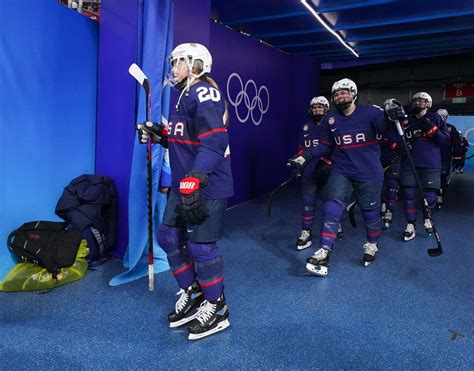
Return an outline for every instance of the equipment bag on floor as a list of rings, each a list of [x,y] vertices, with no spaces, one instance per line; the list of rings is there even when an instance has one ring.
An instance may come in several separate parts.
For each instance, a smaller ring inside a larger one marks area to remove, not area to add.
[[[49,290],[82,279],[87,271],[88,266],[86,258],[89,252],[86,241],[82,240],[74,263],[71,267],[61,268],[60,272],[55,279],[52,276],[46,269],[34,264],[27,262],[20,262],[9,272],[0,284],[0,291],[9,292],[44,290]]]
[[[59,273],[61,268],[69,267],[74,264],[81,240],[81,234],[79,230],[68,228],[69,223],[59,222],[35,221],[23,224],[19,229],[12,232],[8,237],[7,243],[13,254],[21,259],[35,264],[45,268],[56,278]]]

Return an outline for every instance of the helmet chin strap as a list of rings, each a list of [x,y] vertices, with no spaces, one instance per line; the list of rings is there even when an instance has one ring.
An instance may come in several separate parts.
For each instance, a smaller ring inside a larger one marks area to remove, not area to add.
[[[186,79],[186,84],[184,88],[183,88],[179,97],[177,101],[175,108],[177,112],[179,110],[179,106],[181,99],[185,93],[189,93],[190,88],[193,82],[203,74],[203,73],[198,74],[200,75],[190,74]]]

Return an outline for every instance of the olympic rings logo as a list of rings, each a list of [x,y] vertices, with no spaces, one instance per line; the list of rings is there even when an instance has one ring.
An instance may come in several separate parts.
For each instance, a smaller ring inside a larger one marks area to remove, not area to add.
[[[474,128],[471,128],[467,130],[464,135],[466,139],[467,139],[470,146],[474,145],[474,141],[471,141],[470,136],[471,132],[473,132],[474,130]]]
[[[245,123],[250,117],[254,125],[258,126],[261,122],[264,114],[268,111],[270,103],[270,97],[268,89],[264,84],[258,88],[254,80],[250,79],[244,84],[239,74],[234,72],[228,77],[227,84],[227,95],[229,103],[235,108],[235,113],[240,123]],[[235,97],[235,99],[232,99],[229,89],[232,78],[236,78],[240,85],[240,90]],[[242,118],[238,108],[242,103],[245,105],[246,113]],[[255,94],[252,99],[250,99],[249,88],[253,90]],[[266,99],[262,100],[262,95],[266,95]],[[263,105],[266,100],[266,106]],[[258,112],[254,114],[255,110]]]

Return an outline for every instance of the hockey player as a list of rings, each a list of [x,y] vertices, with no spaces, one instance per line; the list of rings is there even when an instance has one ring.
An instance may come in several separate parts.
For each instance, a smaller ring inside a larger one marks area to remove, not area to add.
[[[432,98],[427,92],[419,92],[413,96],[411,104],[411,116],[404,127],[406,140],[411,142],[411,148],[410,152],[422,186],[424,190],[424,194],[430,208],[434,208],[436,201],[436,192],[440,189],[441,166],[440,145],[449,139],[445,131],[445,125],[441,117],[436,113],[428,111],[432,104]],[[416,234],[416,219],[417,215],[416,206],[416,201],[417,187],[415,177],[405,154],[402,158],[400,174],[400,183],[402,190],[405,218],[406,217],[407,225],[403,233],[403,237],[404,241],[409,241],[415,238]],[[431,221],[424,215],[424,226],[427,233],[433,233]]]
[[[326,183],[330,164],[330,160],[326,158],[319,159],[313,158],[304,168],[302,172],[301,184],[302,196],[302,210],[301,214],[302,230],[296,242],[296,246],[297,250],[302,250],[312,246],[312,229],[315,216],[315,209],[318,193],[322,186]],[[301,151],[318,146],[322,138],[325,138],[325,128],[321,125],[322,119],[329,109],[329,101],[323,96],[316,96],[310,102],[310,106],[309,113],[311,118],[304,123],[300,135],[300,141],[299,146]],[[342,230],[338,232],[341,234]]]
[[[437,210],[442,208],[444,200],[443,197],[446,193],[449,177],[452,169],[452,165],[460,159],[462,158],[462,141],[458,131],[455,127],[447,122],[448,116],[448,111],[445,109],[438,109],[437,112],[441,117],[446,125],[446,129],[449,136],[449,141],[442,143],[440,147],[441,153],[441,161],[442,165],[441,172],[441,186],[437,194],[436,206]]]
[[[224,296],[223,273],[223,261],[216,244],[221,236],[222,221],[228,198],[233,195],[233,183],[230,163],[227,127],[227,112],[222,94],[215,83],[208,75],[211,71],[212,58],[207,48],[200,44],[186,43],[176,47],[169,58],[172,68],[170,82],[180,93],[176,108],[169,121],[169,132],[162,126],[148,122],[144,124],[140,133],[144,143],[148,135],[152,135],[153,142],[168,143],[172,177],[172,187],[162,222],[157,234],[158,242],[167,254],[172,273],[181,289],[175,307],[167,316],[171,327],[177,327],[190,322],[188,329],[190,340],[198,339],[223,330],[229,326],[228,317],[229,313]]]
[[[327,185],[328,193],[325,198],[323,209],[323,219],[321,225],[319,248],[307,261],[307,269],[316,275],[325,276],[328,272],[329,260],[339,224],[346,204],[354,192],[365,222],[367,237],[367,241],[363,247],[364,251],[363,260],[365,267],[374,261],[378,248],[378,241],[381,230],[380,201],[383,178],[383,170],[380,160],[380,148],[376,137],[377,133],[384,134],[386,125],[382,108],[370,105],[354,105],[357,98],[357,86],[352,80],[345,78],[334,83],[331,90],[331,94],[336,109],[327,113],[323,120],[323,125],[327,126],[327,139],[323,140],[319,146],[308,149],[290,159],[290,163],[297,167],[304,167],[310,159],[326,155],[333,149],[331,158],[332,164]]]
[[[467,153],[469,149],[469,143],[468,139],[464,136],[463,136],[461,131],[459,131],[459,132],[461,143],[460,148],[461,146],[461,155],[458,157],[453,157],[453,163],[454,169],[457,174],[462,174],[464,169],[465,162]]]
[[[381,162],[384,169],[384,180],[382,190],[382,204],[381,209],[383,226],[386,230],[389,228],[392,222],[394,209],[398,198],[399,184],[400,160],[401,162],[400,154],[392,149],[393,143],[385,134],[380,141],[381,157]]]

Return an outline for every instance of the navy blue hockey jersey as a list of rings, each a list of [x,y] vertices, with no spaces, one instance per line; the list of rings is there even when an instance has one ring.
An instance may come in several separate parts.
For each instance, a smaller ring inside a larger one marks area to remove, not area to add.
[[[383,180],[383,169],[380,160],[380,150],[379,143],[377,139],[377,133],[384,133],[386,127],[383,110],[379,107],[371,105],[361,105],[356,107],[355,111],[351,114],[346,116],[336,110],[328,112],[324,118],[322,123],[326,128],[326,138],[321,145],[311,150],[311,153],[315,158],[329,153],[332,147],[335,147],[331,157],[332,164],[331,171],[360,181],[375,180]]]
[[[446,125],[439,114],[432,112],[427,112],[423,117],[419,118],[415,116],[410,117],[404,127],[406,140],[411,143],[411,156],[416,167],[423,168],[432,168],[441,169],[441,159],[440,146],[443,145],[449,141],[449,137],[447,133]],[[437,125],[439,130],[434,137],[427,137],[423,135],[424,120],[427,118]],[[408,159],[404,155],[402,159],[402,164],[408,164]]]
[[[169,153],[172,172],[172,187],[175,192],[179,192],[179,183],[190,171],[198,171],[208,175],[208,183],[204,190],[204,196],[208,199],[215,199],[228,198],[234,194],[233,181],[232,177],[228,134],[224,121],[225,106],[224,99],[220,91],[207,82],[199,82],[192,85],[188,94],[183,95],[179,105],[179,111],[172,112],[169,122]]]
[[[321,123],[317,124],[311,119],[304,123],[300,132],[299,142],[299,146],[300,150],[305,151],[309,150],[316,147],[325,139],[327,144],[326,134],[326,130],[325,126]],[[321,163],[319,158],[312,158],[308,163],[303,170],[303,175],[307,175],[312,173],[318,168]]]

